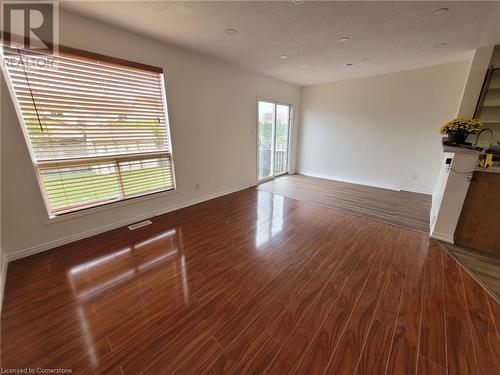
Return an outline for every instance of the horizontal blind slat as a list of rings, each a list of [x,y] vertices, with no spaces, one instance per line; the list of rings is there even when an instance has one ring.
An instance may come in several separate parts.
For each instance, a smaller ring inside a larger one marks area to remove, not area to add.
[[[71,83],[76,83],[87,86],[101,85],[105,87],[112,87],[129,89],[135,89],[139,87],[151,91],[157,91],[158,86],[158,82],[152,81],[144,81],[136,80],[132,81],[116,80],[108,80],[96,75],[95,77],[90,76],[85,79],[81,77],[79,78],[72,75],[64,75],[59,72],[52,72],[36,73],[31,71],[25,75],[24,71],[20,69],[12,70],[11,77],[18,79],[22,79],[28,76],[30,82],[37,82],[41,83],[46,82]]]
[[[92,85],[84,85],[74,82],[69,82],[67,83],[54,81],[46,82],[29,80],[30,84],[27,84],[25,79],[11,79],[19,88],[31,89],[33,93],[39,90],[55,90],[60,92],[75,93],[84,93],[89,95],[106,96],[115,96],[134,97],[134,93],[137,96],[150,96],[154,97],[160,94],[160,92],[155,90],[155,91],[139,88],[131,89],[122,89],[98,84]]]
[[[128,116],[125,114],[121,117],[118,115],[108,116],[110,115],[92,114],[84,114],[77,116],[70,114],[66,116],[63,114],[55,114],[53,115],[47,114],[42,110],[38,110],[38,115],[27,112],[25,117],[29,120],[38,120],[42,115],[44,118],[44,123],[63,123],[63,121],[68,122],[69,127],[71,122],[78,122],[78,124],[87,122],[94,123],[119,123],[123,124],[130,123],[134,124],[141,121],[145,124],[158,123],[163,123],[158,121],[160,114],[155,116],[145,115],[136,115]]]
[[[97,98],[93,96],[72,95],[68,96],[58,92],[54,92],[47,94],[43,94],[39,91],[32,96],[28,89],[24,90],[18,89],[15,94],[19,98],[19,102],[22,103],[33,105],[32,99],[35,98],[36,101],[42,105],[44,104],[44,100],[50,100],[50,103],[57,103],[63,105],[78,105],[84,107],[87,105],[96,105],[104,106],[108,105],[114,107],[119,106],[123,106],[144,109],[148,109],[161,107],[162,103],[145,100],[133,99],[133,100],[122,98],[115,99],[107,98]],[[157,105],[153,107],[152,103]]]
[[[113,115],[127,113],[133,113],[141,115],[163,116],[163,108],[147,107],[144,109],[138,106],[133,106],[103,105],[99,106],[93,105],[78,105],[69,103],[65,104],[48,104],[41,101],[36,102],[47,112],[52,112],[57,113],[62,112],[72,114],[88,113],[89,112],[99,114],[104,113]],[[34,109],[32,102],[31,104],[25,101],[19,101],[22,110],[30,112]]]
[[[93,79],[98,78],[104,81],[115,82],[125,81],[126,82],[133,82],[153,84],[159,81],[159,76],[157,75],[137,76],[125,75],[114,72],[111,74],[103,70],[88,70],[63,65],[59,63],[54,69],[54,71],[45,68],[35,69],[37,68],[30,69],[30,74],[38,74],[47,76],[49,75],[58,73],[58,76],[63,77],[75,77]],[[25,74],[21,65],[17,67],[11,67],[11,71]]]
[[[159,97],[144,95],[127,95],[124,93],[115,94],[107,92],[89,92],[80,90],[66,90],[59,88],[53,88],[48,86],[40,87],[34,87],[34,91],[30,91],[28,85],[20,85],[14,86],[16,93],[32,95],[35,99],[46,94],[52,95],[56,94],[59,95],[63,95],[69,99],[69,98],[73,97],[85,99],[87,98],[100,100],[123,101],[121,102],[131,101],[149,105],[156,104],[162,104],[161,98]]]

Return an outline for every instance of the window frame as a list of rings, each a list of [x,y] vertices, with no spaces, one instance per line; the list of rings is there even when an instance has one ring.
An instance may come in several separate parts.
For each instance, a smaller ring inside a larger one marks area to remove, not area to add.
[[[104,61],[110,63],[148,71],[160,74],[161,88],[163,95],[163,106],[165,114],[165,125],[168,136],[168,151],[143,152],[117,155],[102,156],[83,158],[73,158],[49,161],[37,161],[35,155],[17,96],[6,65],[1,63],[1,70],[19,121],[24,138],[30,157],[40,194],[43,200],[47,216],[46,223],[48,224],[87,215],[107,209],[115,208],[158,197],[165,196],[178,192],[174,162],[174,154],[172,144],[172,132],[170,124],[170,115],[167,102],[166,79],[163,68],[92,52],[82,50],[70,47],[59,45],[56,55],[65,54]],[[118,199],[96,202],[74,209],[70,208],[66,211],[53,212],[43,183],[41,171],[42,166],[70,164],[79,160],[95,161],[106,159],[113,162],[122,161],[133,161],[156,156],[169,157],[172,177],[172,187]],[[0,45],[2,40],[0,37]]]

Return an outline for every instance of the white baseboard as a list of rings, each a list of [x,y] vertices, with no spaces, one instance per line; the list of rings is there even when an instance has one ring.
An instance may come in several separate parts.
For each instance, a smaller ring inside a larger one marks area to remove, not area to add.
[[[174,205],[131,218],[127,219],[79,233],[52,241],[14,252],[7,255],[7,261],[9,262],[26,257],[64,245],[73,242],[105,232],[124,226],[180,209],[222,196],[252,187],[251,184],[245,184],[232,188],[228,189]]]
[[[433,192],[432,190],[427,190],[412,188],[414,187],[399,186],[398,189],[400,191],[404,191],[421,194],[428,195],[432,196]]]
[[[2,312],[3,300],[4,292],[6,280],[8,263],[7,257],[1,253],[0,252],[0,257],[2,257],[1,261],[0,278],[0,317]]]
[[[396,191],[405,191],[417,193],[421,194],[432,195],[432,191],[417,189],[409,187],[389,185],[382,184],[378,184],[367,181],[340,177],[335,177],[311,173],[300,171],[296,172],[306,176],[325,179],[329,180],[349,183],[358,185],[367,186],[386,189]]]
[[[431,238],[439,240],[452,244],[454,244],[454,237],[453,235],[445,234],[437,232],[432,232],[430,235]]]

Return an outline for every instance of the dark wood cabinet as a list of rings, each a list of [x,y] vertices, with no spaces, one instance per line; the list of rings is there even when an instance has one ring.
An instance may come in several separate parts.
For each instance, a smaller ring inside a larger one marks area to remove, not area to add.
[[[460,245],[470,248],[500,255],[500,174],[488,172],[475,172],[473,181],[471,182],[455,233],[455,242]]]

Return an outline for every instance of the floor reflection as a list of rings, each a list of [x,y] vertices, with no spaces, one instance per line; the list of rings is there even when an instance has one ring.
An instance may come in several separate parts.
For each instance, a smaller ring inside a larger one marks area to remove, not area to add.
[[[98,364],[94,343],[93,337],[89,328],[85,314],[84,310],[80,307],[78,307],[78,313],[80,325],[80,328],[85,346],[87,350],[90,361],[94,367]]]
[[[80,325],[80,329],[87,348],[90,362],[96,366],[98,362],[92,332],[87,318],[88,309],[84,308],[108,293],[125,293],[128,287],[127,283],[140,281],[142,277],[157,268],[156,272],[162,273],[161,278],[173,278],[177,288],[182,291],[184,303],[188,304],[190,295],[186,261],[183,250],[182,228],[176,228],[154,235],[154,236],[108,254],[70,268],[67,272],[67,276],[77,309]],[[149,288],[146,284],[144,288]]]
[[[171,229],[147,239],[136,243],[126,248],[121,249],[101,257],[99,257],[73,267],[67,272],[71,288],[74,296],[81,300],[94,295],[99,292],[104,292],[111,287],[116,287],[133,277],[140,275],[140,273],[169,261],[181,263],[180,253],[182,252],[182,231],[180,229]],[[92,279],[92,288],[87,287],[88,279]]]
[[[177,233],[177,229],[173,229],[166,231],[146,240],[136,243],[134,246],[135,250],[145,246],[150,245],[157,243],[162,240],[171,237]]]
[[[68,271],[72,275],[77,275],[77,274],[100,265],[104,265],[110,261],[113,260],[123,255],[130,253],[131,249],[132,248],[128,247],[121,250],[116,251],[112,253],[84,263],[80,265],[73,267]]]
[[[261,191],[259,191],[257,198],[257,222],[255,238],[255,245],[258,249],[268,242],[272,238],[281,232],[282,232],[284,224],[285,200],[283,196],[273,194]]]

